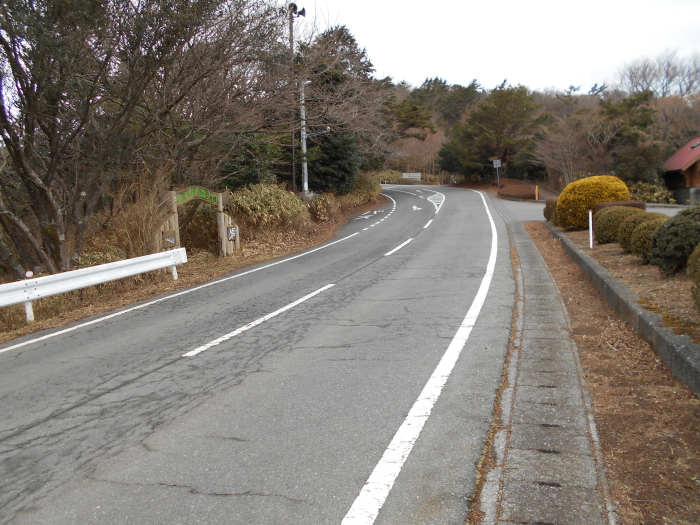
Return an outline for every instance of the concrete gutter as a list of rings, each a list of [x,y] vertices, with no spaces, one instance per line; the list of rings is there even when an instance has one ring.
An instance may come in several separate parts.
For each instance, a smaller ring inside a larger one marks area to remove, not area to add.
[[[547,226],[562,243],[568,254],[591,280],[596,288],[611,305],[622,319],[629,323],[643,338],[651,344],[655,351],[676,377],[700,396],[700,345],[696,343],[687,335],[679,335],[664,324],[662,316],[641,306],[639,297],[617,279],[593,258],[582,250],[561,231],[545,222]]]

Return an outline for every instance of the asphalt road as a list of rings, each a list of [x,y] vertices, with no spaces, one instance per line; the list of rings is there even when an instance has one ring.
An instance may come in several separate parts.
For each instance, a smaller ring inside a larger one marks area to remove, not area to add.
[[[301,254],[243,269],[208,284],[142,304],[87,326],[76,322],[67,333],[55,329],[0,346],[0,524],[182,524],[463,523],[505,358],[512,317],[514,292],[507,227],[503,219],[479,193],[458,188],[385,187],[391,202],[350,221],[331,242]]]

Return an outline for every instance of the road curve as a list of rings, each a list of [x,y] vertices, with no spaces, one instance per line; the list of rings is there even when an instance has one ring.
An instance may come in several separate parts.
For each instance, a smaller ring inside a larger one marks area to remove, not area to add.
[[[29,336],[0,346],[0,523],[181,524],[464,523],[507,349],[515,297],[506,223],[477,192],[452,188],[389,185],[383,189],[390,202],[351,220],[332,241],[297,255],[243,269],[207,284],[121,310],[121,315],[103,316],[60,329]],[[448,369],[443,358],[459,346],[459,351]],[[411,437],[410,430],[420,418],[420,431]]]

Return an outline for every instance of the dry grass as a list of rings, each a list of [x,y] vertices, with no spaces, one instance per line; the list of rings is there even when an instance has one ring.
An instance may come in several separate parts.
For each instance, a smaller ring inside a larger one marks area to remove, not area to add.
[[[695,525],[700,521],[700,402],[691,390],[675,379],[650,346],[626,323],[619,318],[578,267],[567,255],[562,245],[542,223],[527,223],[526,228],[546,261],[565,301],[572,325],[572,337],[578,346],[587,385],[592,397],[592,408],[598,428],[612,498],[621,524]],[[617,266],[636,263],[617,254],[607,254]],[[670,292],[670,298],[679,296],[676,292]],[[640,281],[638,274],[629,281]]]

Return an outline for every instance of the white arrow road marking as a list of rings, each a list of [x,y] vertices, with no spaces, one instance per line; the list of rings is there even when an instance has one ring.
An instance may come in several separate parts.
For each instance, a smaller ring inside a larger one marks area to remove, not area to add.
[[[192,357],[224,342],[272,318],[304,302],[322,292],[336,285],[334,284],[329,284],[312,293],[305,296],[291,303],[236,330],[218,338],[189,352],[185,353],[182,357]]]
[[[415,211],[423,209],[418,207],[416,207],[418,206],[413,206],[413,210]]]
[[[482,199],[491,225],[492,237],[490,255],[485,274],[475,298],[467,314],[445,353],[410,411],[342,522],[341,525],[373,525],[401,470],[435,405],[463,349],[476,322],[487,295],[495,269],[497,254],[497,234],[496,227],[483,194],[479,193]]]

